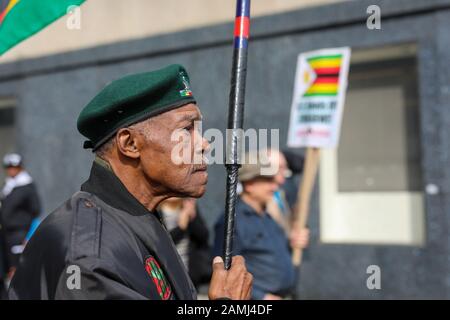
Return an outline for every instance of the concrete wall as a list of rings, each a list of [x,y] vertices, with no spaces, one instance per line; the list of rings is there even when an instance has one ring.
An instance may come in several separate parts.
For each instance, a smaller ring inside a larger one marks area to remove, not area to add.
[[[418,62],[423,174],[424,184],[432,183],[440,187],[436,195],[426,195],[427,239],[425,248],[392,246],[328,245],[319,243],[318,192],[314,192],[311,215],[312,245],[301,271],[301,288],[299,293],[302,298],[450,298],[450,235],[448,230],[450,215],[450,74],[450,40],[448,36],[448,22],[450,18],[450,0],[362,0],[296,11],[254,19],[252,26],[253,39],[250,46],[245,128],[280,128],[280,136],[283,144],[286,138],[297,53],[319,48],[349,45],[355,50],[394,44],[415,42],[418,47]],[[29,169],[38,182],[48,213],[74,192],[88,175],[92,154],[81,149],[83,139],[76,131],[76,118],[81,109],[105,83],[125,74],[154,69],[173,62],[184,64],[190,72],[194,92],[204,115],[204,129],[213,127],[225,130],[232,49],[230,39],[233,26],[228,23],[222,25],[121,43],[8,64],[0,65],[0,96],[15,96],[18,100],[18,128],[19,148],[27,160]],[[225,170],[218,164],[210,167],[210,179],[214,184],[199,203],[203,212],[212,225],[224,202]],[[366,7],[374,3],[380,5],[383,19],[381,31],[371,31],[366,28]],[[369,291],[366,287],[366,267],[374,263],[382,268],[382,290]]]

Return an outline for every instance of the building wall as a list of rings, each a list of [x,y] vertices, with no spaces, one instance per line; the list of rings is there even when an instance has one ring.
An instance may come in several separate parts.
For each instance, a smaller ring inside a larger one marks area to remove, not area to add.
[[[254,19],[252,26],[253,37],[250,45],[245,123],[246,128],[279,128],[282,147],[286,140],[296,60],[298,53],[320,48],[350,45],[354,50],[372,48],[401,43],[416,43],[419,81],[422,163],[424,186],[432,183],[439,187],[439,193],[425,195],[427,240],[424,247],[322,244],[319,235],[319,203],[317,188],[313,195],[310,218],[312,234],[311,244],[300,272],[300,297],[305,299],[314,298],[450,298],[450,235],[449,231],[450,207],[450,119],[449,107],[450,95],[450,41],[448,37],[448,22],[450,18],[450,0],[363,0],[295,11]],[[191,76],[192,86],[204,116],[204,129],[213,128],[225,129],[227,109],[232,48],[229,37],[233,29],[231,22],[220,25],[191,31],[175,33],[2,65],[0,67],[0,96],[17,97],[19,150],[25,155],[28,167],[38,183],[47,214],[73,193],[88,176],[93,154],[81,149],[83,139],[76,131],[76,119],[83,106],[108,82],[125,74],[153,69],[175,62],[185,65]],[[211,180],[214,184],[200,201],[202,211],[211,226],[222,209],[225,199],[225,171],[223,165],[212,165],[209,170]],[[375,3],[380,6],[383,12],[382,31],[366,29],[367,6]],[[382,271],[382,290],[368,290],[366,286],[366,270],[369,265],[379,265]]]
[[[10,61],[74,50],[127,40],[140,38],[210,25],[234,20],[235,1],[223,0],[190,0],[186,1],[174,0],[88,0],[81,6],[80,29],[67,29],[68,15],[60,19],[30,39],[22,43],[7,53],[0,59],[0,63]],[[252,2],[252,16],[258,16],[267,15],[304,7],[316,6],[336,2],[341,2],[347,0],[258,0]]]

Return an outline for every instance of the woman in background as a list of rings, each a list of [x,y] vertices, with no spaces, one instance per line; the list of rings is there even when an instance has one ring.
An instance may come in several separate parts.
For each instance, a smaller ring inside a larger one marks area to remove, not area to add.
[[[210,248],[208,243],[209,233],[207,228],[194,199],[170,198],[162,203],[159,208],[168,231],[169,231],[183,262],[187,268],[190,277],[197,290],[200,285],[208,283],[212,274],[211,265],[212,258],[210,254]]]

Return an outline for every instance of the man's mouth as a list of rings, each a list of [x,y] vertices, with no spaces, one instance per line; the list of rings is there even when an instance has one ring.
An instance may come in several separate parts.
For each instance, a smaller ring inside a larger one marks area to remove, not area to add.
[[[207,165],[205,164],[197,166],[194,168],[194,171],[207,171]]]

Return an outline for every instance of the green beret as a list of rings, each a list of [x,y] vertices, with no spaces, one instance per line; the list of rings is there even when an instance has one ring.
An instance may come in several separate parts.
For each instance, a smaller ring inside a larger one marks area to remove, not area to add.
[[[130,75],[114,81],[109,84],[95,96],[81,112],[78,118],[77,125],[79,132],[90,140],[85,142],[84,148],[91,148],[95,150],[115,134],[119,129],[144,120],[148,118],[184,105],[195,102],[190,86],[188,74],[182,65],[170,65],[155,71]]]

